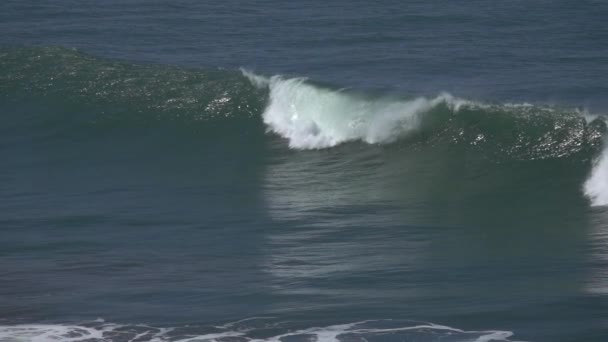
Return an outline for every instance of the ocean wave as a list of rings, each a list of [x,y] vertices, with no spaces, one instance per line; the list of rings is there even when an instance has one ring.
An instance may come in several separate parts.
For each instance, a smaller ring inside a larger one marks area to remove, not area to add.
[[[37,103],[54,110],[44,111],[42,120],[70,124],[76,121],[81,125],[95,125],[101,129],[108,126],[142,126],[170,123],[187,127],[203,127],[220,124],[222,129],[229,131],[257,130],[262,120],[268,130],[284,138],[292,149],[324,149],[350,142],[363,142],[367,144],[386,144],[402,141],[426,141],[435,144],[458,144],[481,150],[490,157],[530,160],[570,156],[582,151],[597,151],[606,127],[602,120],[575,109],[527,104],[494,104],[468,100],[445,93],[432,97],[410,97],[386,96],[321,86],[304,78],[277,76],[268,77],[245,71],[186,69],[168,66],[137,64],[95,58],[71,49],[53,47],[0,49],[0,99],[10,102]],[[64,116],[49,119],[51,115]]]
[[[311,150],[326,149],[353,142],[374,145],[398,144],[431,152],[438,147],[455,147],[494,162],[504,162],[575,158],[577,163],[592,163],[591,171],[582,191],[594,205],[608,205],[608,154],[605,149],[606,116],[589,114],[579,109],[523,103],[487,103],[464,99],[445,93],[429,97],[406,97],[360,92],[320,85],[303,78],[276,75],[269,77],[246,71],[186,69],[159,65],[142,65],[96,58],[71,49],[56,47],[0,49],[0,104],[6,105],[5,127],[12,127],[5,132],[19,138],[48,135],[50,130],[58,132],[51,137],[69,138],[73,135],[90,137],[111,135],[114,128],[161,127],[168,134],[177,133],[181,139],[186,139],[184,132],[200,132],[194,145],[211,140],[215,143],[220,139],[241,149],[246,144],[260,144],[265,138],[264,129],[279,137],[293,150]],[[36,115],[21,115],[20,107],[36,104]]]
[[[280,76],[264,77],[242,69],[243,74],[257,87],[269,89],[268,102],[262,116],[269,130],[288,140],[290,148],[302,150],[330,148],[348,142],[359,141],[369,144],[387,144],[409,137],[429,140],[432,145],[440,143],[461,144],[477,150],[488,157],[500,160],[532,160],[569,157],[585,151],[587,155],[596,153],[604,139],[606,128],[605,116],[593,115],[581,110],[537,105],[526,103],[487,104],[458,98],[446,93],[441,94],[433,98],[421,97],[410,99],[366,96],[341,89],[332,89],[316,85],[303,78],[287,78]],[[584,185],[584,193],[594,206],[608,205],[608,142],[604,150],[594,161],[590,175]]]
[[[376,320],[326,326],[322,327],[294,328],[286,328],[284,323],[275,323],[265,322],[263,318],[248,319],[219,326],[198,327],[190,326],[175,328],[159,328],[146,325],[124,325],[107,323],[102,320],[75,325],[65,324],[28,324],[8,326],[0,326],[0,341],[13,341],[110,342],[130,341],[147,342],[279,342],[283,341],[304,342],[314,341],[321,342],[372,341],[379,339],[385,341],[393,341],[414,340],[422,342],[427,341],[447,340],[455,342],[469,342],[512,341],[513,331],[470,331],[424,322],[410,322],[394,320]],[[259,323],[256,328],[250,322]]]

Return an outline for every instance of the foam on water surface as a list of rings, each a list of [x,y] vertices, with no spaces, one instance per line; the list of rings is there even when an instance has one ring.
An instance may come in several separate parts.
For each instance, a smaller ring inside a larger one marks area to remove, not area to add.
[[[102,320],[75,325],[67,324],[30,324],[7,326],[0,326],[0,341],[6,342],[29,341],[42,342],[46,341],[79,342],[125,341],[132,342],[223,342],[284,342],[309,341],[327,342],[418,341],[488,342],[493,341],[509,341],[513,334],[509,331],[467,331],[438,324],[409,321],[375,320],[307,328],[288,328],[288,322],[273,323],[263,318],[253,318],[218,326],[197,327],[189,326],[174,328],[158,328],[145,325],[123,325],[107,323]]]

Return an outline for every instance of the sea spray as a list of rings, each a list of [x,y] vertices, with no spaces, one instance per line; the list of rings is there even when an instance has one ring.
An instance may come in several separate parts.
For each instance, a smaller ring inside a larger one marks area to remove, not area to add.
[[[595,160],[589,177],[584,184],[584,194],[590,199],[593,206],[603,206],[608,205],[608,142],[606,140],[604,149],[600,155]]]
[[[262,115],[264,122],[271,131],[287,139],[290,147],[297,149],[318,149],[332,147],[349,141],[362,141],[370,144],[391,143],[421,128],[426,113],[442,104],[456,111],[465,101],[444,93],[434,98],[421,97],[407,100],[386,97],[368,98],[342,90],[335,90],[317,86],[310,83],[304,78],[285,78],[281,76],[266,78],[243,70],[244,75],[257,87],[268,87],[269,93],[268,103]]]

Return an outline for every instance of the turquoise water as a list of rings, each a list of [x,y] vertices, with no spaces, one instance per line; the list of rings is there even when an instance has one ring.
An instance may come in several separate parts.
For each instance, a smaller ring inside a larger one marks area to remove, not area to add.
[[[608,152],[606,145],[608,31],[603,23],[608,7],[602,2],[536,1],[499,4],[442,2],[259,2],[254,4],[144,1],[95,3],[60,0],[52,3],[5,1],[0,6],[0,180],[0,341],[215,341],[219,342],[294,341],[605,341],[608,336]]]

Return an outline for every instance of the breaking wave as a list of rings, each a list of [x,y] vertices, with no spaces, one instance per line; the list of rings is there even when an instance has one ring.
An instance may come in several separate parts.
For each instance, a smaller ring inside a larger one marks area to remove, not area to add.
[[[242,72],[257,88],[268,88],[268,102],[262,114],[263,120],[270,130],[288,140],[290,147],[297,149],[318,149],[332,147],[346,142],[359,141],[371,144],[391,143],[409,136],[425,136],[452,142],[463,142],[474,145],[486,145],[499,146],[504,152],[529,151],[528,159],[557,157],[571,154],[597,143],[604,130],[600,119],[587,120],[582,111],[528,104],[486,104],[458,98],[446,93],[433,97],[403,98],[362,94],[342,89],[333,89],[313,84],[304,78],[285,78],[281,76],[266,78],[247,71]]]
[[[433,98],[420,97],[411,99],[366,96],[341,89],[335,90],[312,84],[304,78],[285,78],[281,76],[266,78],[243,70],[243,74],[258,88],[268,88],[269,98],[262,117],[269,130],[288,140],[290,147],[296,149],[322,149],[353,141],[360,141],[370,144],[385,144],[409,137],[429,140],[434,144],[439,142],[467,145],[497,159],[528,160],[569,157],[580,153],[592,154],[598,150],[606,130],[605,118],[601,116],[591,116],[583,111],[528,104],[487,104],[461,99],[445,93]],[[592,171],[584,186],[584,192],[594,206],[608,205],[608,146],[593,163]]]

